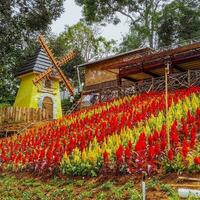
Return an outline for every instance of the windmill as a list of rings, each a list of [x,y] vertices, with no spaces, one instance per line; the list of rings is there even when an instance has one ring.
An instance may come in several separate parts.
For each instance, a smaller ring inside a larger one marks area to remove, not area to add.
[[[55,73],[60,77],[60,79],[64,84],[66,88],[69,92],[72,97],[74,94],[74,89],[68,78],[65,75],[60,68],[63,65],[67,63],[73,59],[76,55],[77,54],[73,51],[72,51],[68,53],[62,58],[58,61],[56,59],[50,48],[48,46],[46,42],[44,37],[41,34],[38,38],[38,41],[41,47],[44,51],[50,60],[52,64],[52,66],[49,66],[47,70],[35,77],[33,80],[34,85],[36,85],[36,86],[41,83],[41,81],[45,79],[49,79],[50,76]]]
[[[14,106],[17,107],[32,108],[36,109],[38,108],[45,109],[49,119],[57,119],[62,117],[62,111],[60,91],[60,82],[63,82],[66,88],[73,97],[74,93],[74,89],[72,85],[69,80],[61,70],[61,66],[66,63],[73,59],[76,55],[75,51],[71,51],[59,60],[55,58],[51,50],[42,35],[38,36],[38,41],[41,47],[41,48],[37,49],[34,55],[28,58],[27,59],[16,74],[17,78],[20,80],[20,84],[15,101]]]

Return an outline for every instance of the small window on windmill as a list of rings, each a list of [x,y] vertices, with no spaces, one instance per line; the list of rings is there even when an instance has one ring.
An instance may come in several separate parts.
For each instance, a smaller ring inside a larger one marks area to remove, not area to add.
[[[48,89],[52,88],[52,81],[48,79],[45,79],[44,86],[46,88],[50,88]]]

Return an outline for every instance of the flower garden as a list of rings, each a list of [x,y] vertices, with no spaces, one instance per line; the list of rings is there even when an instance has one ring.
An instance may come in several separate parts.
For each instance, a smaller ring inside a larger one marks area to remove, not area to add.
[[[24,171],[41,175],[61,173],[64,175],[77,176],[96,176],[102,173],[125,174],[137,174],[144,173],[150,176],[161,172],[196,171],[200,170],[200,150],[198,136],[200,128],[200,87],[189,87],[191,88],[172,91],[169,94],[168,120],[166,125],[165,110],[165,94],[162,92],[157,92],[143,93],[139,95],[117,99],[107,102],[96,104],[95,106],[81,110],[49,123],[42,127],[30,130],[22,134],[2,139],[0,139],[0,161],[3,170],[14,171],[12,172]],[[170,145],[168,143],[166,127],[169,127]]]

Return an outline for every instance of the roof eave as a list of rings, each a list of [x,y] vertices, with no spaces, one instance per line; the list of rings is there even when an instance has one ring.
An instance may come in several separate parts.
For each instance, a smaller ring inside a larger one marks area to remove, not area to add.
[[[155,50],[149,47],[143,47],[145,48],[140,48],[136,49],[126,52],[111,56],[107,57],[108,58],[104,58],[94,61],[90,61],[92,62],[84,63],[76,66],[79,68],[89,66],[102,62],[113,59],[115,59],[115,58],[127,55],[134,53],[136,53],[143,50],[150,50],[154,51]]]

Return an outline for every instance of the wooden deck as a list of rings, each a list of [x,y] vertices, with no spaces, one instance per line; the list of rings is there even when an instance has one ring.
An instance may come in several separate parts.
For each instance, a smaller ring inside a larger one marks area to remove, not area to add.
[[[45,109],[37,108],[32,108],[14,107],[2,107],[4,108],[0,108],[0,137],[3,137],[11,135],[15,133],[19,133],[18,134],[25,131],[30,128],[32,128],[37,125],[41,124],[43,122],[47,122],[50,118],[49,119],[49,114]]]
[[[50,122],[49,120],[46,120],[42,121],[33,122],[25,123],[14,123],[0,124],[0,138],[9,136],[15,134],[19,134],[24,132],[30,129],[37,128],[44,125],[49,122]]]

